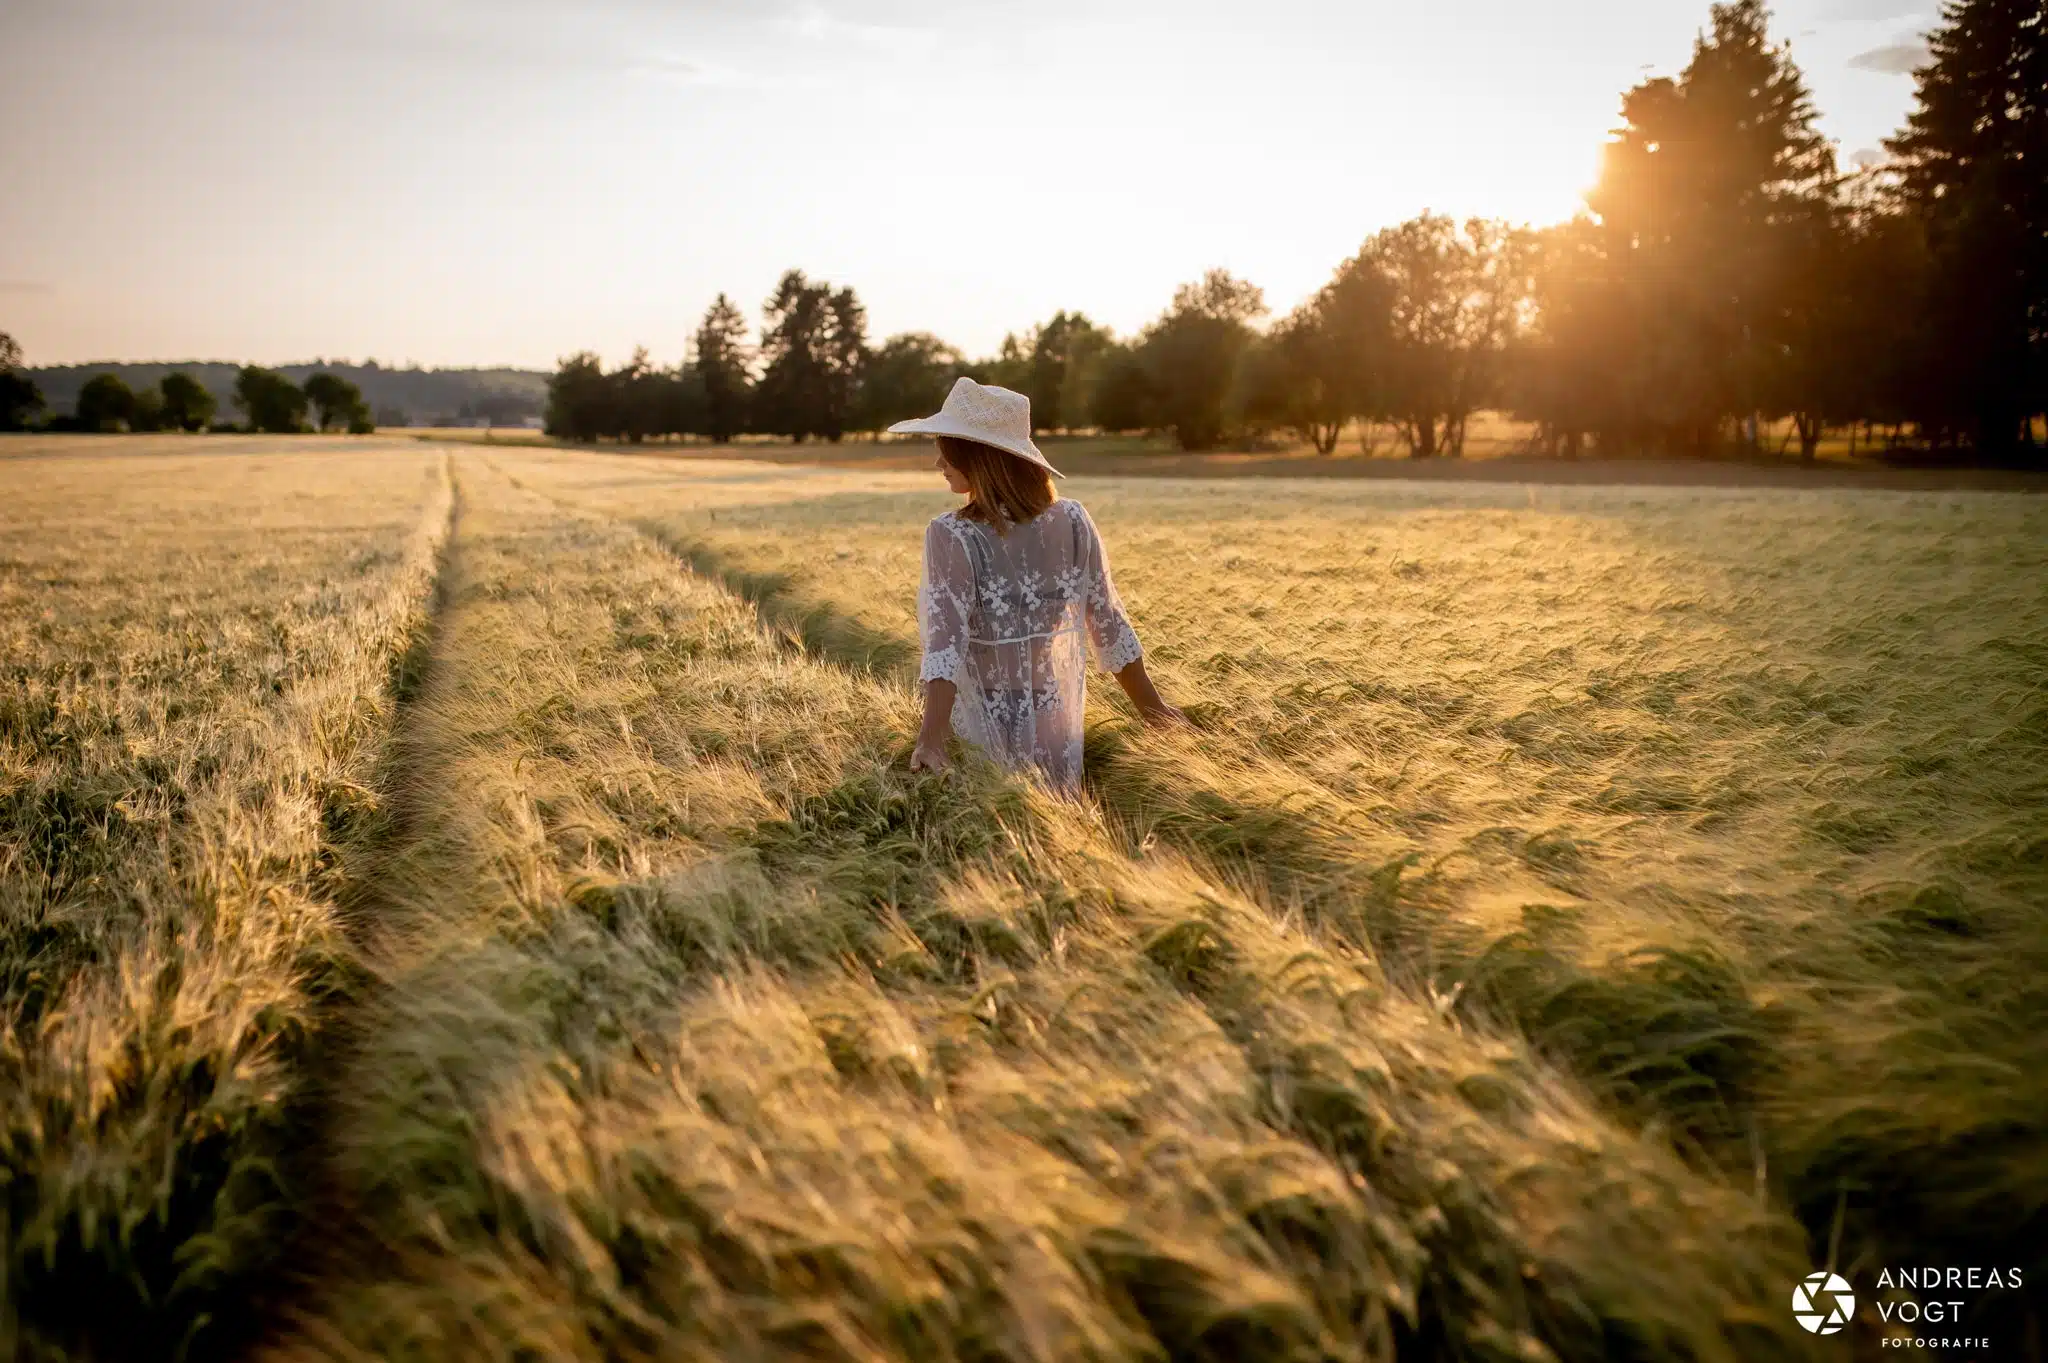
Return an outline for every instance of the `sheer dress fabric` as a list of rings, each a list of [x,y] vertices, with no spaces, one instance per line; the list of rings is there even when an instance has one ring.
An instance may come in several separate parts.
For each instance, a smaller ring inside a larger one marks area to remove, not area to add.
[[[1054,787],[1071,794],[1080,790],[1086,665],[1089,652],[1106,671],[1118,672],[1143,654],[1117,595],[1096,526],[1080,503],[1062,497],[1032,520],[999,535],[993,527],[949,511],[927,525],[918,602],[923,653],[919,684],[941,678],[957,685],[952,721],[955,732],[1009,766],[1037,765]]]

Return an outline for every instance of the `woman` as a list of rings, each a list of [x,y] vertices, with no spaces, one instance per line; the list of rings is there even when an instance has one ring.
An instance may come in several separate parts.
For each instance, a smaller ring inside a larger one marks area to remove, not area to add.
[[[966,504],[935,519],[927,526],[919,601],[925,706],[911,769],[944,770],[946,737],[954,731],[1009,766],[1035,764],[1055,788],[1071,794],[1080,790],[1086,650],[1117,679],[1148,723],[1177,723],[1183,715],[1160,697],[1144,668],[1141,648],[1118,599],[1097,529],[1080,503],[1056,497],[1050,477],[1058,475],[1030,438],[1028,397],[959,377],[938,415],[891,425],[890,432],[934,434],[938,445],[937,467]]]

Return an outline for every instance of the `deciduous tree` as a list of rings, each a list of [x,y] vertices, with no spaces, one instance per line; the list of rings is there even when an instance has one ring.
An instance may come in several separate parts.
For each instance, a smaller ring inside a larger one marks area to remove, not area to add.
[[[304,386],[304,393],[314,412],[317,429],[324,432],[339,427],[356,431],[370,423],[369,409],[356,385],[337,375],[323,371],[309,375]]]
[[[261,432],[292,433],[304,429],[308,400],[303,390],[279,372],[249,364],[238,372],[234,393],[236,402],[247,415],[251,429]]]
[[[862,387],[857,429],[879,431],[898,420],[928,415],[939,408],[956,377],[963,371],[964,361],[959,351],[928,332],[911,332],[892,336],[871,353]]]
[[[1502,223],[1475,219],[1460,225],[1441,215],[1427,214],[1376,234],[1339,270],[1336,284],[1358,299],[1362,342],[1371,335],[1372,315],[1383,305],[1386,311],[1371,407],[1385,408],[1414,458],[1461,455],[1469,415],[1500,400],[1505,360],[1525,324],[1535,255],[1532,235]]]
[[[213,394],[189,374],[181,370],[162,376],[158,384],[165,426],[190,433],[204,430],[214,417],[218,404]]]
[[[76,404],[76,416],[81,429],[96,432],[125,430],[135,410],[135,396],[125,382],[115,373],[101,372],[86,380],[79,393]]]
[[[15,431],[25,429],[40,415],[44,407],[44,400],[39,388],[21,368],[23,353],[15,339],[7,333],[0,333],[0,430]]]
[[[1267,310],[1260,289],[1217,268],[1197,281],[1180,286],[1167,312],[1142,335],[1138,347],[1159,424],[1172,431],[1181,449],[1206,450],[1219,443],[1229,428],[1228,400],[1234,391],[1238,363],[1255,338],[1251,323]]]

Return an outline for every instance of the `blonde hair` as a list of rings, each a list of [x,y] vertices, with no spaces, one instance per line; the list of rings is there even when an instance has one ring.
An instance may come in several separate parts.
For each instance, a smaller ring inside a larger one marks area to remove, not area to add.
[[[965,518],[990,524],[1000,534],[1009,526],[1031,521],[1057,499],[1050,474],[1040,466],[983,442],[941,434],[936,439],[942,458],[969,482],[968,500],[961,513]]]

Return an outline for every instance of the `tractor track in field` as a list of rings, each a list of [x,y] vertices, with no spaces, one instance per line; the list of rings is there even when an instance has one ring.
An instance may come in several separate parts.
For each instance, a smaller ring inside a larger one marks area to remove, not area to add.
[[[341,887],[334,898],[349,950],[350,978],[346,989],[323,1002],[316,1055],[299,1122],[303,1137],[296,1150],[296,1185],[302,1192],[291,1228],[277,1252],[275,1282],[259,1315],[263,1325],[236,1355],[262,1358],[291,1330],[294,1317],[332,1264],[349,1262],[377,1249],[360,1232],[360,1221],[332,1165],[342,1087],[362,1039],[359,1022],[383,987],[377,958],[384,947],[383,920],[394,905],[387,876],[415,838],[423,810],[418,785],[407,778],[421,760],[413,715],[435,671],[435,651],[450,600],[450,569],[459,552],[463,497],[453,455],[444,450],[441,471],[448,498],[426,588],[405,646],[392,656],[386,686],[392,710],[374,784],[375,804],[332,845]]]

